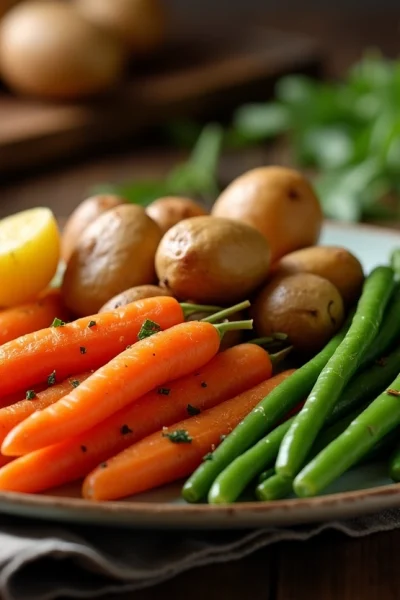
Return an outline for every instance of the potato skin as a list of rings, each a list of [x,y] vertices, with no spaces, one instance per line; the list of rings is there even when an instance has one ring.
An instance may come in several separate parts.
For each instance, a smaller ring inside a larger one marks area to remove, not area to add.
[[[83,233],[67,264],[62,287],[62,291],[66,305],[77,317],[96,313],[109,299],[130,287],[155,282],[154,258],[158,244],[161,238],[161,232],[157,224],[148,217],[143,208],[137,205],[123,204],[100,215]]]
[[[172,197],[162,197],[152,202],[146,209],[147,214],[157,223],[164,234],[169,229],[182,220],[193,217],[207,215],[207,211],[192,199],[181,197]]]
[[[276,266],[276,273],[280,275],[286,275],[301,272],[311,273],[323,277],[328,280],[337,287],[343,299],[346,306],[351,306],[359,299],[364,281],[364,275],[362,266],[358,259],[350,252],[346,249],[341,247],[327,246],[315,246],[299,250],[288,254],[281,259]]]
[[[147,298],[162,296],[171,296],[171,293],[167,289],[154,285],[142,285],[130,288],[113,297],[109,300],[100,308],[99,313],[112,311],[121,306],[124,306],[130,303]]]
[[[319,202],[308,180],[298,171],[282,167],[274,167],[270,166],[257,168],[249,171],[236,179],[224,190],[216,201],[212,209],[211,214],[217,217],[224,217],[242,221],[258,229],[266,238],[270,246],[272,263],[289,252],[308,246],[316,244],[319,238],[323,217]]]
[[[160,281],[160,285],[171,290],[174,296],[183,300],[189,298],[195,302],[207,304],[231,304],[245,298],[262,284],[268,275],[270,254],[268,245],[264,237],[253,228],[243,223],[226,219],[203,216],[181,221],[167,232],[162,238],[156,254],[156,271]]]
[[[297,351],[309,354],[315,353],[322,349],[329,340],[340,327],[344,318],[344,307],[342,298],[336,287],[326,279],[310,273],[298,273],[284,277],[276,277],[265,286],[258,294],[250,311],[254,321],[254,326],[258,336],[267,336],[273,333],[279,332],[287,334],[290,342]]]
[[[97,195],[88,198],[81,202],[71,214],[67,221],[63,230],[61,242],[61,253],[62,259],[67,263],[83,231],[99,216],[108,210],[126,202],[124,198],[114,195]]]

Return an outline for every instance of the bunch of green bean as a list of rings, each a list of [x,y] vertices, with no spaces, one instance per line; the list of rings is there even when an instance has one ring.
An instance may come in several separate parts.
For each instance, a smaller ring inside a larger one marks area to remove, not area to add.
[[[195,502],[207,499],[211,503],[228,503],[237,500],[245,489],[258,478],[255,494],[262,501],[279,499],[294,494],[302,497],[316,495],[353,465],[390,453],[390,474],[395,481],[400,481],[400,444],[395,447],[400,421],[400,284],[394,261],[393,267],[381,266],[374,269],[366,279],[358,304],[342,329],[321,352],[300,368],[273,391],[242,421],[185,483],[182,493],[187,502]],[[297,415],[281,422],[290,411],[306,399]]]

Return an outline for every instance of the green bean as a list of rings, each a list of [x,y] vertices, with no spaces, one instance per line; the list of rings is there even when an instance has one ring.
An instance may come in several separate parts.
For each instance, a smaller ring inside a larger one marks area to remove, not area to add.
[[[329,425],[335,422],[366,401],[375,398],[385,387],[391,383],[400,370],[400,345],[381,361],[368,369],[359,373],[351,379],[333,410],[331,414],[327,419],[325,423]]]
[[[333,412],[326,420],[324,427],[328,427],[319,434],[312,448],[313,455],[320,451],[327,444],[344,430],[343,422],[348,425],[361,410],[360,406],[375,398],[377,394],[389,384],[400,370],[400,346],[386,358],[384,362],[354,376],[345,389]],[[235,459],[217,476],[209,492],[209,499],[210,503],[232,502],[238,498],[241,493],[255,476],[275,460],[282,440],[295,418],[292,417]],[[292,481],[294,478],[283,478]]]
[[[265,470],[261,473],[260,474],[258,478],[258,482],[257,483],[259,484],[268,479],[274,475],[275,475],[275,469],[273,466],[272,468]]]
[[[293,479],[284,477],[276,474],[274,469],[270,469],[262,474],[264,478],[260,478],[259,484],[256,488],[255,493],[256,497],[261,501],[271,501],[285,498],[293,492]],[[393,446],[395,439],[398,439],[398,430],[392,432],[387,436],[378,442],[376,446],[360,461],[356,464],[363,464],[375,460],[384,456]]]
[[[323,450],[308,464],[302,470],[294,480],[294,489],[297,495],[303,497],[315,496],[343,473],[360,460],[386,435],[400,424],[400,375],[398,375],[389,388],[382,393],[357,417],[341,435]]]
[[[343,341],[339,346],[322,371],[302,410],[298,414],[284,438],[279,451],[275,467],[276,472],[286,477],[294,477],[302,467],[313,443],[327,418],[332,411],[346,385],[358,368],[363,358],[376,336],[383,318],[384,311],[394,287],[394,274],[391,268],[382,266],[375,268],[366,280],[352,323]]]
[[[397,443],[390,458],[389,463],[389,469],[390,477],[396,482],[400,482],[400,443]]]
[[[360,367],[362,369],[380,359],[392,348],[394,343],[400,338],[400,283],[397,282],[384,315],[382,324],[372,345],[370,346],[361,362]]]
[[[286,478],[281,475],[275,473],[270,477],[256,487],[255,493],[258,500],[263,501],[271,501],[285,498],[293,492],[293,478]]]
[[[293,484],[294,478],[288,478],[276,473],[273,476],[258,485],[256,489],[256,495],[259,500],[264,501],[276,500],[288,496],[293,490]],[[317,438],[311,450],[310,456],[314,457],[331,442],[339,436],[360,413],[359,409],[352,412],[326,429],[321,432]]]
[[[344,338],[349,326],[350,317],[337,335],[336,334],[319,354],[296,371],[263,399],[227,437],[212,454],[212,460],[203,462],[185,483],[182,492],[184,498],[189,502],[197,502],[205,498],[213,482],[220,472],[238,456],[244,452],[275,426],[287,413],[306,397],[311,390],[321,371]]]
[[[228,465],[216,478],[213,483],[208,494],[208,502],[213,504],[220,503],[226,503],[235,501],[251,481],[265,468],[274,463],[281,443],[284,436],[289,429],[293,418],[280,425]]]

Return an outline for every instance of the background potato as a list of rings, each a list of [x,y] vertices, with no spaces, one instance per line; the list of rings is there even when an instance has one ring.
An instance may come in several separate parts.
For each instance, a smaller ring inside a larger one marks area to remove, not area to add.
[[[143,208],[137,205],[123,204],[100,215],[83,233],[67,264],[62,286],[62,290],[66,306],[79,316],[94,314],[111,298],[130,287],[155,282],[154,261],[155,254],[161,235],[158,225],[148,217]]]
[[[270,246],[272,263],[287,253],[307,246],[314,245],[318,241],[323,218],[319,202],[310,184],[304,176],[298,171],[282,167],[261,167],[246,172],[231,183],[222,193],[216,201],[211,212],[213,216],[229,218],[242,221],[258,229],[266,238]]]
[[[263,288],[257,296],[250,312],[254,320],[254,326],[258,336],[266,336],[279,332],[287,334],[290,342],[298,352],[315,353],[325,345],[342,324],[344,317],[344,309],[342,297],[336,287],[329,281],[316,275],[308,273],[298,273],[284,277],[275,278]]]
[[[146,210],[147,214],[158,224],[163,233],[182,220],[193,217],[206,215],[208,211],[194,201],[188,198],[180,197],[162,197],[149,204]]]
[[[132,302],[152,297],[165,296],[171,296],[170,290],[154,285],[143,285],[134,287],[128,289],[115,296],[108,301],[100,308],[99,312],[106,312],[111,311],[121,306],[124,306]]]
[[[100,214],[125,202],[123,198],[113,195],[99,195],[88,198],[80,203],[76,209],[72,213],[68,219],[63,230],[61,242],[61,255],[63,260],[67,262],[71,255],[82,233]]]
[[[300,272],[306,272],[321,276],[327,279],[337,287],[346,305],[350,306],[356,302],[361,294],[364,278],[363,270],[360,262],[354,255],[344,248],[339,247],[315,246],[296,251],[285,256],[281,259],[277,265],[277,274],[284,275]]]
[[[226,219],[203,216],[181,221],[164,235],[158,248],[156,256],[156,270],[161,285],[171,290],[174,296],[180,299],[191,298],[193,302],[208,304],[231,304],[245,298],[265,281],[268,273],[270,252],[265,238],[253,228],[243,223]]]
[[[54,0],[32,0],[15,5],[3,18],[0,24],[0,71],[5,82],[15,91],[34,96],[56,99],[72,99],[97,93],[110,88],[121,76],[125,60],[123,43],[115,37],[104,32],[82,17],[71,3]]]
[[[163,43],[166,32],[166,13],[163,0],[75,0],[75,4],[85,17],[101,28],[110,32],[123,41],[134,55],[147,55],[153,53]]]

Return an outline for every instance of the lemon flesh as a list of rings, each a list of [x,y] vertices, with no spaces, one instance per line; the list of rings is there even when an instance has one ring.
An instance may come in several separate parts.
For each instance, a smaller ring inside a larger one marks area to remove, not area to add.
[[[56,272],[60,256],[60,235],[56,220],[51,210],[44,207],[40,207],[20,212],[0,220],[0,307],[11,307],[23,303],[32,299],[48,285]]]

